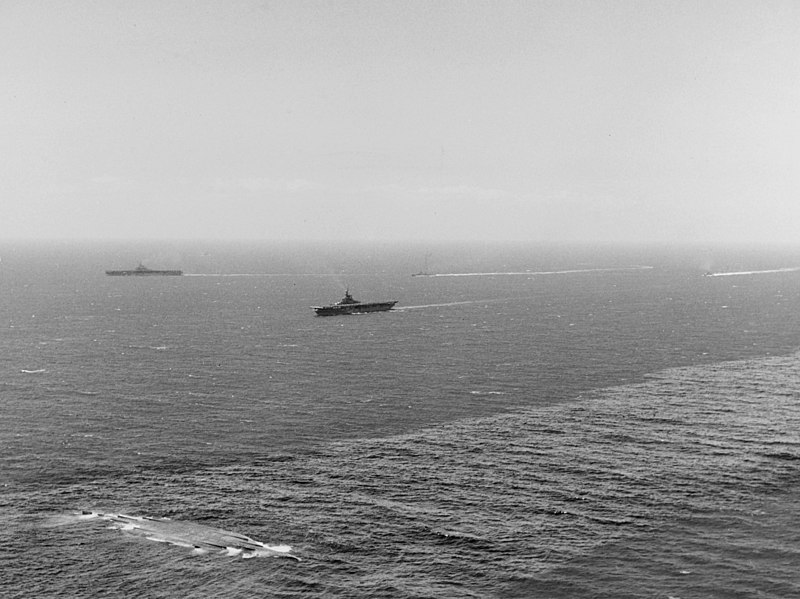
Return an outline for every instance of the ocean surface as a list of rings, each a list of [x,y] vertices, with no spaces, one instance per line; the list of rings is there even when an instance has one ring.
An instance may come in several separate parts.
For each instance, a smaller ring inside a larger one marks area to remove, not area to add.
[[[678,248],[467,245],[136,243],[1,243],[0,253],[0,598],[56,597],[499,598],[787,598],[800,596],[800,248]],[[309,307],[339,300],[347,287],[360,300],[399,300],[392,312],[320,318]],[[141,261],[151,268],[181,268],[183,277],[106,277],[103,270],[133,268]],[[425,263],[432,276],[413,276]]]

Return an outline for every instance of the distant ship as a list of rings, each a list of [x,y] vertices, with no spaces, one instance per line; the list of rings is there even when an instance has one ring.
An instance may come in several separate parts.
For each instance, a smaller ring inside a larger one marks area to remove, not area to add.
[[[434,276],[434,273],[429,272],[428,265],[428,259],[431,254],[425,255],[425,264],[424,269],[420,271],[412,274],[411,277],[425,277]]]
[[[106,275],[111,276],[180,276],[184,273],[180,270],[153,270],[146,267],[140,263],[134,270],[109,270],[105,271]]]
[[[354,299],[347,289],[344,298],[334,304],[326,306],[316,306],[312,307],[318,316],[328,316],[337,315],[356,314],[372,312],[387,311],[391,310],[397,302],[396,300],[383,302],[361,302]]]

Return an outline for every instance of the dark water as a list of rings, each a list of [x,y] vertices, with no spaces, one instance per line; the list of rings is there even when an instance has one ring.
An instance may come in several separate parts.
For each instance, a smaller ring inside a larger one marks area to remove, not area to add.
[[[0,596],[149,597],[788,597],[800,595],[800,315],[800,270],[800,251],[458,247],[141,245],[6,246],[0,246],[0,471],[1,477]],[[149,516],[232,531],[271,545],[290,544],[301,562],[220,551],[203,554],[107,527],[107,521],[77,516],[83,510]],[[308,306],[339,299],[347,285],[357,298],[399,300],[398,311],[360,316],[317,318]],[[152,267],[182,268],[191,276],[137,279],[105,278],[103,269],[135,266],[140,260]],[[477,276],[411,277],[429,252],[429,269],[441,274],[494,273]],[[740,275],[703,277],[707,270]]]

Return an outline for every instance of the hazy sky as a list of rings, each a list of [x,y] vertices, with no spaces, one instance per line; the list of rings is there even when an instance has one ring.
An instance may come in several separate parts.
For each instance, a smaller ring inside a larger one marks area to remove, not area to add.
[[[666,1],[446,1],[54,0],[0,0],[0,238],[98,238],[519,240],[546,241],[600,240],[683,242],[800,241],[800,1]]]

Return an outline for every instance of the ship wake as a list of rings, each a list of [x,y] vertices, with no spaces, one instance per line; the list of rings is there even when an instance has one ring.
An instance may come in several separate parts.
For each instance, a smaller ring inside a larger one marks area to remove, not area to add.
[[[788,267],[790,268],[785,268],[762,270],[727,272],[708,273],[704,276],[713,277],[736,276],[754,275],[793,272],[800,270],[800,267]]]
[[[291,554],[292,548],[287,545],[268,545],[241,534],[197,523],[144,516],[134,516],[116,513],[106,513],[90,511],[84,511],[76,516],[81,520],[100,520],[108,522],[110,528],[145,538],[149,540],[191,549],[196,554],[204,554],[212,552],[245,558],[264,557],[288,557],[299,561],[298,557]]]
[[[440,303],[406,306],[402,306],[392,309],[395,311],[402,311],[426,308],[446,307],[473,304],[485,304],[511,301],[519,298],[496,298],[492,299],[470,300]]]
[[[651,270],[653,266],[633,266],[629,267],[601,268],[542,271],[535,271],[531,270],[521,271],[476,272],[456,273],[442,273],[426,274],[422,276],[433,278],[450,277],[476,277],[499,276],[529,276],[560,275],[628,271]]]

